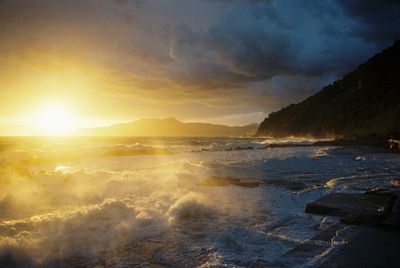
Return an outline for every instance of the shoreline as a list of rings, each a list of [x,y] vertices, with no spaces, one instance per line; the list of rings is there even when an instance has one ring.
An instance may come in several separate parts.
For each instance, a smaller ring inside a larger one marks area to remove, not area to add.
[[[318,141],[312,144],[315,146],[337,146],[356,147],[363,146],[374,147],[385,148],[389,148],[387,139],[380,138],[374,139],[369,138],[365,138],[349,139],[342,138],[340,139],[336,139],[328,141]]]

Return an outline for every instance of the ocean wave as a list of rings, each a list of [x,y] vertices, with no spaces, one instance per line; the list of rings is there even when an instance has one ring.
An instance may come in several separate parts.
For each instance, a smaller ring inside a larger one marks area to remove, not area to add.
[[[156,154],[170,154],[173,152],[166,147],[160,146],[156,146],[144,145],[137,143],[133,145],[115,144],[117,145],[105,145],[93,147],[87,147],[86,149],[90,155],[111,156],[129,156],[133,155]]]
[[[171,221],[199,220],[204,219],[208,219],[213,218],[216,214],[216,210],[208,203],[206,198],[199,194],[190,193],[177,200],[170,208],[168,212]]]
[[[261,232],[257,230],[244,227],[236,227],[238,228],[229,229],[218,235],[214,247],[217,253],[221,256],[225,263],[225,265],[233,264],[245,266],[245,267],[250,266],[258,261],[272,262],[289,248],[293,247],[296,244],[287,240],[265,235]]]
[[[108,250],[113,250],[128,243],[160,235],[167,230],[168,222],[162,211],[144,209],[137,206],[132,197],[122,199],[109,199],[99,204],[80,208],[73,212],[42,215],[20,220],[4,221],[0,225],[1,246],[0,251],[0,263],[10,256],[10,250],[18,254],[24,252],[24,248],[29,250],[31,258],[41,264],[53,258],[63,259],[73,256],[88,256]]]
[[[380,187],[390,187],[390,179],[399,174],[387,173],[375,173],[373,174],[359,174],[348,176],[332,178],[328,180],[325,184],[326,187],[336,191],[342,190],[351,191],[351,190],[356,191],[364,191],[375,188]]]
[[[269,145],[310,145],[318,141],[320,141],[319,139],[303,138],[289,137],[291,138],[278,138],[280,139],[274,138],[268,138],[260,142],[262,143],[260,144]]]
[[[143,145],[138,143],[133,145],[113,144],[115,145],[101,145],[95,146],[91,145],[87,146],[72,145],[66,148],[64,146],[60,147],[55,146],[55,147],[35,149],[24,149],[12,151],[5,151],[0,154],[1,166],[14,165],[41,165],[50,163],[54,163],[62,161],[74,161],[84,159],[92,159],[110,157],[145,155],[164,155],[177,153],[168,146],[157,146]]]
[[[303,214],[305,204],[319,198],[322,194],[338,191],[360,191],[371,187],[384,186],[400,173],[398,155],[368,153],[356,149],[346,150],[339,148],[305,146],[301,147],[270,148],[265,150],[223,151],[216,153],[190,152],[194,148],[198,149],[218,142],[223,148],[228,144],[233,148],[236,144],[264,146],[265,139],[250,139],[244,140],[224,139],[219,143],[217,139],[208,139],[198,144],[191,144],[179,153],[161,155],[145,154],[132,157],[116,156],[103,156],[104,152],[116,150],[141,150],[159,146],[142,143],[121,144],[117,143],[82,146],[82,152],[92,151],[94,155],[90,156],[83,152],[79,159],[54,157],[52,162],[8,162],[0,166],[0,266],[56,267],[61,266],[94,266],[142,265],[153,264],[176,267],[271,266],[282,263],[292,266],[298,263],[320,264],[336,247],[340,247],[348,238],[339,233],[333,241],[318,241],[325,252],[316,252],[301,259],[289,259],[287,252],[303,243],[310,243],[315,234],[337,223],[334,219]],[[235,178],[255,177],[261,180],[260,188],[245,188],[233,186],[209,187],[197,186],[200,181],[213,176]],[[46,149],[27,151],[55,156],[65,150],[67,156],[76,150],[74,146],[63,149],[50,147]],[[4,154],[5,158],[15,152],[5,148]],[[357,156],[366,156],[367,161],[354,161]],[[160,147],[170,150],[169,144],[165,144]]]
[[[265,145],[261,144],[262,143],[250,142],[229,142],[227,143],[213,143],[208,146],[201,149],[201,151],[231,151],[248,150],[261,149],[265,148]]]
[[[83,206],[73,211],[63,213],[61,212],[37,215],[25,219],[4,221],[0,223],[0,264],[14,262],[18,265],[45,266],[57,261],[63,262],[67,259],[90,258],[106,251],[111,252],[129,244],[134,244],[155,237],[159,237],[170,229],[172,224],[185,226],[188,221],[195,223],[201,220],[207,221],[215,217],[217,211],[204,196],[198,193],[189,193],[182,196],[161,196],[157,193],[147,198],[138,199],[134,195],[119,199],[108,199],[98,204],[87,206]]]
[[[246,141],[244,140],[238,140],[226,142],[220,143],[222,142],[215,142],[206,147],[203,147],[199,150],[193,150],[196,151],[230,151],[251,150],[264,149],[272,147],[286,147],[305,146],[313,145],[312,144],[318,140],[308,139],[291,138],[283,139],[262,139],[258,138],[256,139],[250,139]]]

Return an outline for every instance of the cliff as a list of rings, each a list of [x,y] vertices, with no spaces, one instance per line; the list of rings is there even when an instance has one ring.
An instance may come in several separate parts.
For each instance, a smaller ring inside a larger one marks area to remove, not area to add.
[[[348,137],[356,135],[362,137],[384,137],[391,133],[400,133],[400,41],[396,41],[392,46],[375,55],[366,62],[334,83],[325,87],[321,91],[299,103],[290,105],[277,112],[271,113],[260,125],[256,135],[261,135],[277,137],[294,136],[311,137]]]

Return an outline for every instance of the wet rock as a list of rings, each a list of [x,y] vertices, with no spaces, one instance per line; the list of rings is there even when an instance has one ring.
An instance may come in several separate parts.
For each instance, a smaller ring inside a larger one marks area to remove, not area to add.
[[[201,186],[223,186],[234,185],[244,187],[251,187],[249,188],[257,187],[260,185],[260,181],[258,179],[250,178],[237,178],[221,177],[217,177],[213,176],[215,177],[210,177],[203,180],[198,184]]]
[[[262,260],[258,260],[253,263],[246,265],[247,266],[250,268],[286,268],[286,266],[277,264],[278,263],[272,263]]]
[[[387,216],[380,224],[381,225],[391,228],[396,228],[400,230],[400,212],[395,212],[397,213],[392,213]]]
[[[396,229],[400,230],[400,200],[398,199],[397,199],[395,204],[393,205],[392,210],[389,214],[380,224],[382,226],[390,228],[398,228]]]
[[[365,192],[365,194],[376,194],[394,196],[395,198],[396,194],[394,191],[388,189],[382,188],[375,188],[371,189]]]
[[[289,190],[296,191],[304,190],[304,189],[308,188],[308,185],[302,182],[297,181],[293,181],[281,179],[277,180],[268,180],[264,182],[265,184],[274,186],[288,188]]]
[[[238,146],[234,148],[236,149],[234,150],[253,150],[255,149],[251,146],[249,146],[243,147]]]
[[[320,255],[328,249],[330,245],[330,243],[311,240],[306,240],[284,254],[277,259],[277,264],[278,264],[284,267],[292,267],[294,263],[300,267],[305,266],[307,267],[306,263],[315,257]]]
[[[251,188],[258,187],[260,185],[260,181],[256,179],[238,179],[240,180],[235,180],[230,183],[237,186],[245,187],[249,187]]]
[[[352,193],[334,193],[323,196],[317,200],[307,204],[305,210],[306,213],[311,213],[329,215],[343,216],[342,220],[345,222],[361,224],[382,219],[386,216],[396,198],[396,194],[389,193],[369,192],[364,194]]]
[[[363,214],[357,213],[348,213],[350,214],[343,215],[340,220],[340,222],[348,224],[358,225],[374,223],[377,223],[384,219],[382,215],[379,215]]]
[[[313,262],[317,261],[316,256],[320,256],[327,252],[332,245],[332,240],[337,236],[340,231],[345,229],[346,225],[338,223],[323,231],[317,234],[309,240],[305,240],[292,249],[291,249],[278,258],[277,262],[285,267],[291,267],[295,264],[300,267],[319,267],[316,262],[313,265]]]
[[[232,179],[225,177],[210,177],[203,180],[198,184],[201,186],[227,186],[231,184],[231,181]]]
[[[335,236],[337,231],[345,227],[345,225],[340,223],[338,223],[323,231],[319,233],[312,238],[312,240],[321,241],[330,242],[333,237]]]
[[[320,267],[399,267],[400,259],[400,247],[396,246],[400,244],[400,233],[398,229],[394,230],[392,229],[373,227],[360,227],[361,231],[352,239],[337,251],[332,254],[324,261]]]

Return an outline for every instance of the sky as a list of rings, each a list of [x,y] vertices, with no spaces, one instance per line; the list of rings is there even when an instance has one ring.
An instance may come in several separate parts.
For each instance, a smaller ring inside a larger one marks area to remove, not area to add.
[[[173,117],[186,122],[208,122],[231,125],[241,125],[261,122],[266,115],[289,104],[299,102],[353,69],[400,37],[400,1],[392,0],[319,0],[235,0],[117,0],[113,1],[89,0],[84,1],[72,0],[0,0],[0,134],[27,134],[32,130],[26,126],[39,125],[45,113],[54,114],[55,120],[68,117],[75,127],[86,127],[130,121],[142,118],[158,118]]]

